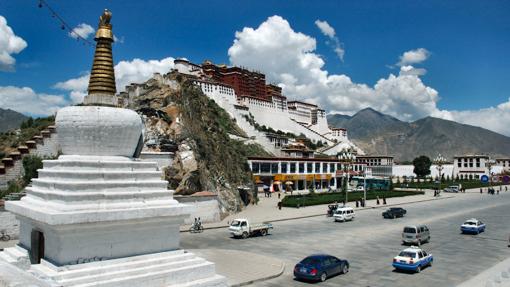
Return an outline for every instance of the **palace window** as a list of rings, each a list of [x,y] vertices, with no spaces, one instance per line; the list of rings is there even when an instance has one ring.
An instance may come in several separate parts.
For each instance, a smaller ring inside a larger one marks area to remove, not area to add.
[[[275,174],[278,173],[278,163],[272,163],[271,166],[271,173]]]
[[[304,168],[305,170],[305,166],[304,163],[299,163],[299,173],[303,173],[305,172]]]
[[[315,163],[315,171],[313,172],[317,173],[320,173],[320,163]]]
[[[255,173],[259,173],[260,171],[260,164],[257,162],[252,162],[252,172]]]
[[[265,163],[261,163],[261,168],[260,166],[261,173],[270,173],[271,171],[271,164],[269,163],[263,162]]]
[[[290,173],[296,173],[296,163],[290,163]]]
[[[286,162],[282,162],[281,165],[281,172],[283,173],[287,173],[287,164]]]
[[[307,163],[306,172],[309,173],[313,173],[313,164],[311,163]]]

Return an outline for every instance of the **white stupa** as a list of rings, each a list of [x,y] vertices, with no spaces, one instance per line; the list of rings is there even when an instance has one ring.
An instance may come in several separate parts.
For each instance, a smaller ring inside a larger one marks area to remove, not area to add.
[[[156,163],[141,162],[133,158],[139,151],[142,132],[142,121],[138,114],[130,110],[99,105],[116,103],[107,96],[114,96],[109,89],[101,89],[101,82],[106,83],[113,77],[113,60],[108,61],[108,53],[100,50],[109,45],[111,58],[111,44],[113,40],[110,23],[111,13],[106,11],[100,19],[100,25],[96,35],[97,48],[89,86],[89,97],[85,101],[89,106],[66,107],[57,112],[56,123],[62,155],[56,160],[45,160],[38,176],[26,190],[28,194],[19,201],[6,201],[6,209],[16,215],[20,222],[20,239],[19,244],[0,253],[0,259],[28,272],[49,286],[219,286],[227,286],[226,279],[215,273],[214,264],[180,249],[179,227],[192,210],[192,207],[178,203],[173,197],[173,191],[167,190],[167,182],[162,179]],[[109,79],[101,79],[101,75],[106,74],[105,69],[112,71]],[[106,61],[111,67],[97,61]]]

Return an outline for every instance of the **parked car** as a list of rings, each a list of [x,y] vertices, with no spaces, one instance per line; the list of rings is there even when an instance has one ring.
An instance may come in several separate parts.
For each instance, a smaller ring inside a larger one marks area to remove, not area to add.
[[[229,229],[229,233],[234,237],[240,237],[245,239],[256,234],[263,236],[267,235],[270,229],[273,229],[273,225],[269,223],[259,223],[251,224],[248,219],[234,219],[230,225]]]
[[[478,234],[485,231],[486,225],[482,222],[481,221],[474,218],[472,218],[467,220],[461,225],[460,230],[461,228],[461,233],[465,233]]]
[[[418,273],[421,272],[422,268],[427,266],[431,266],[433,261],[433,256],[420,248],[418,247],[412,246],[409,248],[407,248],[401,251],[397,256],[393,258],[393,267],[399,270],[409,270],[414,271]]]
[[[315,254],[317,255],[312,255],[305,258],[294,266],[294,277],[298,279],[320,281],[324,282],[327,278],[337,274],[346,274],[349,270],[349,262],[345,260],[329,255],[323,254]]]
[[[356,189],[356,191],[364,191],[364,186],[358,186]]]
[[[451,186],[450,186],[444,189],[443,192],[447,192],[458,193],[460,189],[461,188],[457,185],[453,185]]]
[[[405,209],[398,207],[392,207],[383,212],[382,215],[385,218],[389,218],[393,219],[397,217],[403,217],[406,213],[407,212]]]
[[[349,221],[353,220],[355,217],[355,213],[353,209],[353,208],[345,206],[341,207],[339,207],[334,211],[333,216],[335,220],[335,222],[338,221],[343,221],[341,222]]]
[[[430,232],[427,226],[423,225],[411,225],[409,226],[405,226],[403,230],[402,236],[402,240],[403,244],[415,244],[420,245],[425,242],[429,242],[430,240]]]

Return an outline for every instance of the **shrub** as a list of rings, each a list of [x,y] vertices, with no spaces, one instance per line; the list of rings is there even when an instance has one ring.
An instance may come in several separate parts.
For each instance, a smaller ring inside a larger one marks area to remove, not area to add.
[[[43,168],[42,158],[34,155],[28,155],[24,157],[23,158],[23,163],[24,173],[23,180],[25,184],[29,184],[32,178],[37,178],[38,174],[37,170]]]
[[[283,207],[311,206],[313,205],[328,204],[336,202],[342,202],[345,198],[345,192],[334,192],[332,193],[316,193],[312,195],[288,195],[283,198],[282,203]],[[424,194],[424,192],[407,191],[367,191],[367,200],[374,199],[378,196],[381,198],[385,197],[386,198],[408,196],[415,195]],[[349,192],[348,197],[348,201],[350,202],[362,199],[363,197],[363,192]]]

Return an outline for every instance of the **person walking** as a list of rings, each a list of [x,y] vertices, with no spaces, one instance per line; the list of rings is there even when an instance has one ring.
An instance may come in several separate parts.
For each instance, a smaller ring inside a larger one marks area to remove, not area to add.
[[[483,189],[481,187],[480,189],[480,194],[484,193],[483,192]]]
[[[376,204],[379,205],[380,205],[380,200],[378,195],[376,198]]]
[[[387,198],[383,197],[383,205],[386,205],[387,204],[386,199]]]

